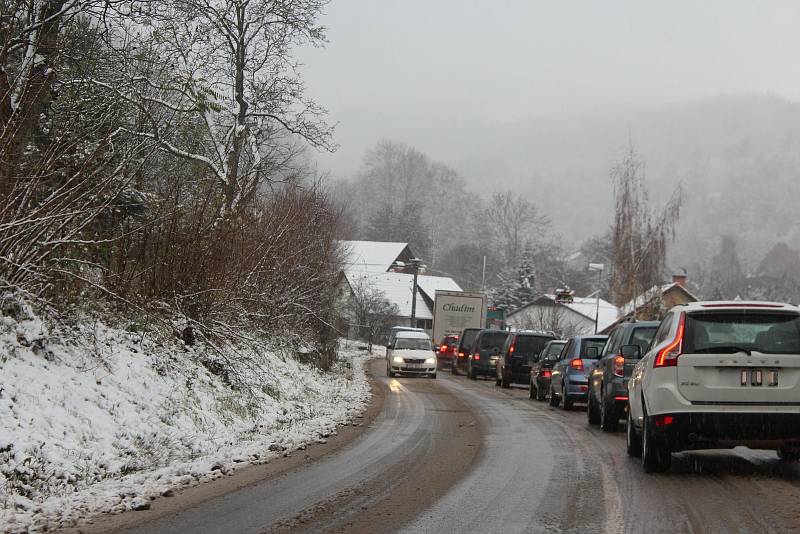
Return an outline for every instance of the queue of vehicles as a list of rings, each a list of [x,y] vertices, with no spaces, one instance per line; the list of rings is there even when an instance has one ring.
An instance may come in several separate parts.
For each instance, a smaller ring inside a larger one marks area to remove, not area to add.
[[[781,460],[800,461],[800,308],[794,305],[762,302],[697,302],[673,307],[661,321],[622,322],[608,335],[578,335],[561,341],[554,333],[489,329],[470,327],[444,337],[431,359],[430,339],[422,331],[398,332],[387,350],[387,374],[425,374],[435,378],[437,369],[449,367],[453,375],[463,374],[474,380],[480,377],[494,378],[497,386],[508,387],[513,383],[528,385],[531,400],[549,400],[551,406],[571,410],[575,403],[586,404],[587,422],[609,432],[618,431],[624,418],[628,455],[640,458],[646,472],[668,470],[672,453],[689,450],[743,446],[776,450]],[[415,354],[404,348],[413,338]]]

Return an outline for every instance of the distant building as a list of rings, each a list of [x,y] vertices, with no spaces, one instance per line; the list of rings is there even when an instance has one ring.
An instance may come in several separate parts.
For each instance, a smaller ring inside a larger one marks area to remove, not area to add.
[[[340,299],[346,299],[352,296],[354,288],[364,284],[381,291],[389,302],[397,306],[399,311],[392,324],[399,326],[411,326],[411,319],[413,284],[413,274],[407,272],[410,261],[415,257],[407,243],[397,242],[353,241],[339,241],[340,245],[346,253],[346,259],[338,284]],[[430,330],[432,326],[434,297],[437,290],[462,291],[461,287],[451,278],[419,274],[414,326]]]
[[[599,309],[597,299],[592,297],[572,297],[571,302],[560,299],[554,294],[545,294],[523,307],[507,315],[506,324],[515,329],[528,329],[550,331],[565,337],[580,334],[591,334],[595,332],[595,320],[597,315],[598,332],[616,321],[619,313],[617,307],[603,299],[599,299]]]
[[[618,323],[629,321],[634,318],[634,311],[637,320],[658,320],[663,316],[664,312],[676,305],[699,301],[686,287],[687,277],[686,273],[674,274],[672,283],[652,287],[635,299],[630,301],[621,307],[619,318],[601,331],[608,334]]]

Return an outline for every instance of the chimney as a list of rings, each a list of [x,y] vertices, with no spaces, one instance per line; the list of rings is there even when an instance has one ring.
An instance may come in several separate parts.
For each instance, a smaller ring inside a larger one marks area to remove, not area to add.
[[[686,283],[688,276],[685,269],[680,269],[678,272],[672,275],[672,279],[673,283],[683,288],[685,288]]]

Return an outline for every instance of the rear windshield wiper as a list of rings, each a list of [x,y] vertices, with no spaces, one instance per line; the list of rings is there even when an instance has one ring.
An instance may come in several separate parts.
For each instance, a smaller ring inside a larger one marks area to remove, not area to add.
[[[751,351],[752,350],[736,346],[718,346],[714,347],[705,347],[700,349],[696,349],[691,352],[695,354],[710,353],[719,353],[732,354],[742,352],[749,356],[751,355]]]

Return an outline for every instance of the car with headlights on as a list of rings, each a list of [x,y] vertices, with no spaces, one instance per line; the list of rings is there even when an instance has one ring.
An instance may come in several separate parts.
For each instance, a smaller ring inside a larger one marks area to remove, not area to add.
[[[662,471],[670,467],[672,453],[686,450],[732,448],[736,446],[776,450],[781,460],[792,461],[800,460],[800,308],[791,304],[734,301],[730,302],[697,302],[673,307],[662,320],[647,351],[634,368],[629,383],[627,446],[629,456],[640,456],[645,472]],[[635,357],[638,345],[622,346],[622,352]]]
[[[409,331],[398,331],[392,342],[387,348],[386,364],[387,368],[387,376],[392,377],[398,374],[406,375],[429,376],[436,379],[437,363],[436,356],[430,339],[425,332]]]
[[[546,399],[549,390],[552,368],[560,359],[560,354],[567,342],[564,340],[552,340],[545,344],[542,350],[532,361],[530,365],[530,373],[529,394],[530,398],[542,401]]]
[[[593,364],[600,356],[607,340],[607,335],[579,335],[570,338],[560,355],[560,359],[552,368],[549,393],[550,397],[550,405],[556,407],[561,404],[564,410],[570,410],[576,402],[586,402],[588,391],[588,375]]]

